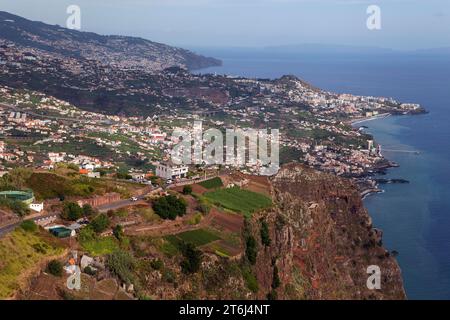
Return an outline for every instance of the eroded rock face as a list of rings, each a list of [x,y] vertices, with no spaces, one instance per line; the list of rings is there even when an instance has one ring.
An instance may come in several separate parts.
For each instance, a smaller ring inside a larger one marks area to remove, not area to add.
[[[255,269],[260,285],[259,298],[264,298],[273,288],[274,267],[277,267],[281,285],[275,289],[278,298],[287,299],[406,299],[400,270],[396,261],[382,246],[380,232],[373,229],[371,220],[354,185],[348,180],[315,171],[296,164],[291,164],[283,167],[277,175],[271,180],[276,206],[272,209],[254,216],[251,223],[252,234],[259,238],[261,221],[266,221],[270,227],[271,244],[267,248],[261,245]],[[371,290],[367,288],[368,273],[367,268],[374,265],[381,269],[381,290]]]

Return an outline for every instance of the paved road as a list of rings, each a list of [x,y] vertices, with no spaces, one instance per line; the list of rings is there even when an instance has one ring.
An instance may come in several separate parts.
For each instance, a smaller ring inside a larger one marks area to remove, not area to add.
[[[0,227],[0,237],[2,237],[12,231],[22,223],[22,221],[19,221],[17,222],[6,226]],[[24,219],[25,220],[31,220],[36,222],[37,221],[42,219],[47,218],[54,216],[57,216],[57,214],[53,213],[45,215],[39,216],[37,216],[32,218]]]
[[[142,195],[144,196],[135,197],[139,200],[133,201],[129,199],[125,200],[123,200],[112,203],[97,207],[98,210],[103,213],[108,211],[111,210],[116,210],[130,206],[144,203],[141,201],[145,199],[146,195]]]

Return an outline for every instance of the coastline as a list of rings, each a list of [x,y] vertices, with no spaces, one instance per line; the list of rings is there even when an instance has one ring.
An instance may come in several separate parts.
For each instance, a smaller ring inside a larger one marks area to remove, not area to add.
[[[392,168],[397,168],[401,166],[397,163],[388,159],[382,155],[382,160],[374,166],[367,169],[364,173],[357,177],[354,177],[362,198],[363,200],[372,195],[386,192],[380,186],[380,184],[402,184],[409,183],[409,181],[401,178],[391,179],[374,178],[374,176],[386,175],[388,170]],[[359,124],[375,120],[381,120],[393,116],[416,115],[429,114],[427,110],[421,108],[415,112],[409,112],[401,114],[385,113],[380,115],[358,119],[350,121],[350,124],[354,127]],[[365,129],[368,127],[360,126],[360,129]],[[373,138],[376,142],[376,137]]]

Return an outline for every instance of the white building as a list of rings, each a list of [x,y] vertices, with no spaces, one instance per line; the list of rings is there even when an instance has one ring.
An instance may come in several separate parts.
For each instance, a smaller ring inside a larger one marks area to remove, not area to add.
[[[64,153],[53,153],[51,152],[47,154],[49,158],[52,163],[56,163],[63,162],[65,158],[66,154]]]
[[[29,209],[37,212],[40,212],[44,210],[44,204],[42,203],[33,203],[29,205]]]
[[[169,161],[170,162],[162,162],[156,166],[156,176],[160,177],[164,179],[177,179],[184,178],[186,177],[189,170],[188,166],[182,165],[177,165]]]

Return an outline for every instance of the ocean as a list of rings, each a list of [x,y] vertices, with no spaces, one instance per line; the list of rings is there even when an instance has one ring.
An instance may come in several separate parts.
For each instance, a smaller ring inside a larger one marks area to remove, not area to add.
[[[206,50],[196,50],[222,59],[225,65],[197,71],[201,73],[215,73],[264,78],[275,78],[287,74],[295,75],[320,88],[341,93],[392,97],[404,102],[421,103],[430,113],[426,115],[412,116],[398,116],[364,123],[384,149],[397,151],[383,151],[386,157],[399,163],[401,167],[389,170],[387,177],[410,180],[410,184],[383,185],[384,193],[369,196],[364,200],[375,226],[383,230],[385,248],[399,252],[398,259],[402,272],[406,292],[409,299],[450,299],[450,57],[434,55],[421,55],[395,53],[378,55],[365,53],[344,55],[323,53],[317,54],[262,54],[258,52],[215,49],[211,51]],[[404,151],[418,151],[418,154]]]

